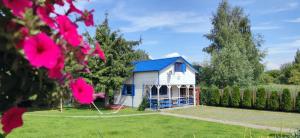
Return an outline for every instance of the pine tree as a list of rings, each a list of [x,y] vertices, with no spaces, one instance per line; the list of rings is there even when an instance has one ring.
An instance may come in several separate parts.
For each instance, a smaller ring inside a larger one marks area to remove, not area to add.
[[[221,105],[225,107],[229,106],[230,102],[230,86],[229,88],[228,86],[224,88],[223,94],[221,100]]]
[[[296,53],[295,60],[294,59],[294,64],[300,64],[300,50],[298,49]]]
[[[251,89],[246,89],[243,94],[242,105],[242,107],[247,108],[251,108],[252,93],[250,90]]]

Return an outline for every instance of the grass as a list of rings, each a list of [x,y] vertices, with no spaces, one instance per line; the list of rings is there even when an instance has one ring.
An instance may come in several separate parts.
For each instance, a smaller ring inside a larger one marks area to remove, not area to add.
[[[153,137],[157,138],[164,137],[188,137],[209,137],[213,138],[218,137],[218,138],[233,137],[267,137],[276,135],[271,131],[246,128],[238,126],[234,126],[202,121],[166,116],[158,115],[160,114],[142,116],[110,118],[76,118],[62,117],[65,115],[97,115],[96,111],[94,111],[83,109],[69,109],[62,113],[54,110],[44,111],[35,111],[24,114],[24,126],[20,128],[15,129],[12,133],[8,135],[8,138],[39,138],[48,137],[65,138],[69,137],[71,138],[80,137],[84,138],[95,137],[132,137],[130,138],[139,137]],[[123,114],[144,113],[130,109],[120,110],[119,114]],[[59,115],[55,117],[34,116],[32,114],[44,114]]]
[[[294,113],[274,112],[270,111],[252,110],[243,109],[231,108],[218,107],[208,106],[199,106],[195,108],[188,108],[175,110],[171,110],[167,111],[170,112],[180,114],[196,116],[221,120],[225,120],[237,122],[254,124],[259,125],[275,127],[284,128],[296,128],[294,129],[300,128],[300,114],[298,113]]]

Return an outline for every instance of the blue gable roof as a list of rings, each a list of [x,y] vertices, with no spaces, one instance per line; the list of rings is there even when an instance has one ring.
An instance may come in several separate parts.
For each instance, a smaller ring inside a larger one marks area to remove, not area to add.
[[[187,62],[184,58],[180,57],[173,57],[171,58],[166,58],[162,59],[150,60],[139,61],[132,63],[134,64],[134,68],[133,72],[146,72],[155,71],[159,71],[165,68],[169,65],[175,62],[179,59],[183,59],[187,64],[189,64],[192,69],[196,72],[196,71],[192,66],[191,64]]]

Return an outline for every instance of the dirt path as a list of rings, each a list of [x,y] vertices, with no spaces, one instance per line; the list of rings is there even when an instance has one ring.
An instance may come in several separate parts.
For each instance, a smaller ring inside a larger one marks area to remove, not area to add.
[[[246,123],[237,122],[222,120],[215,119],[209,118],[198,117],[187,115],[183,115],[174,113],[164,112],[163,111],[159,113],[162,115],[171,116],[182,118],[185,118],[199,120],[212,122],[221,123],[223,124],[234,125],[246,127],[258,129],[263,129],[275,131],[284,132],[289,132],[289,133],[297,131],[295,129],[287,128],[282,128],[266,126],[252,124]]]

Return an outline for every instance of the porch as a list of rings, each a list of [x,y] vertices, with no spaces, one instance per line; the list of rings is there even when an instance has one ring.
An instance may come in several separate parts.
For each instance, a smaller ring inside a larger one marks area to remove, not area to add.
[[[151,109],[155,109],[153,110],[165,108],[180,107],[190,105],[196,105],[196,98],[195,85],[191,84],[186,84],[182,85],[145,85],[147,100],[148,98],[149,108]]]

